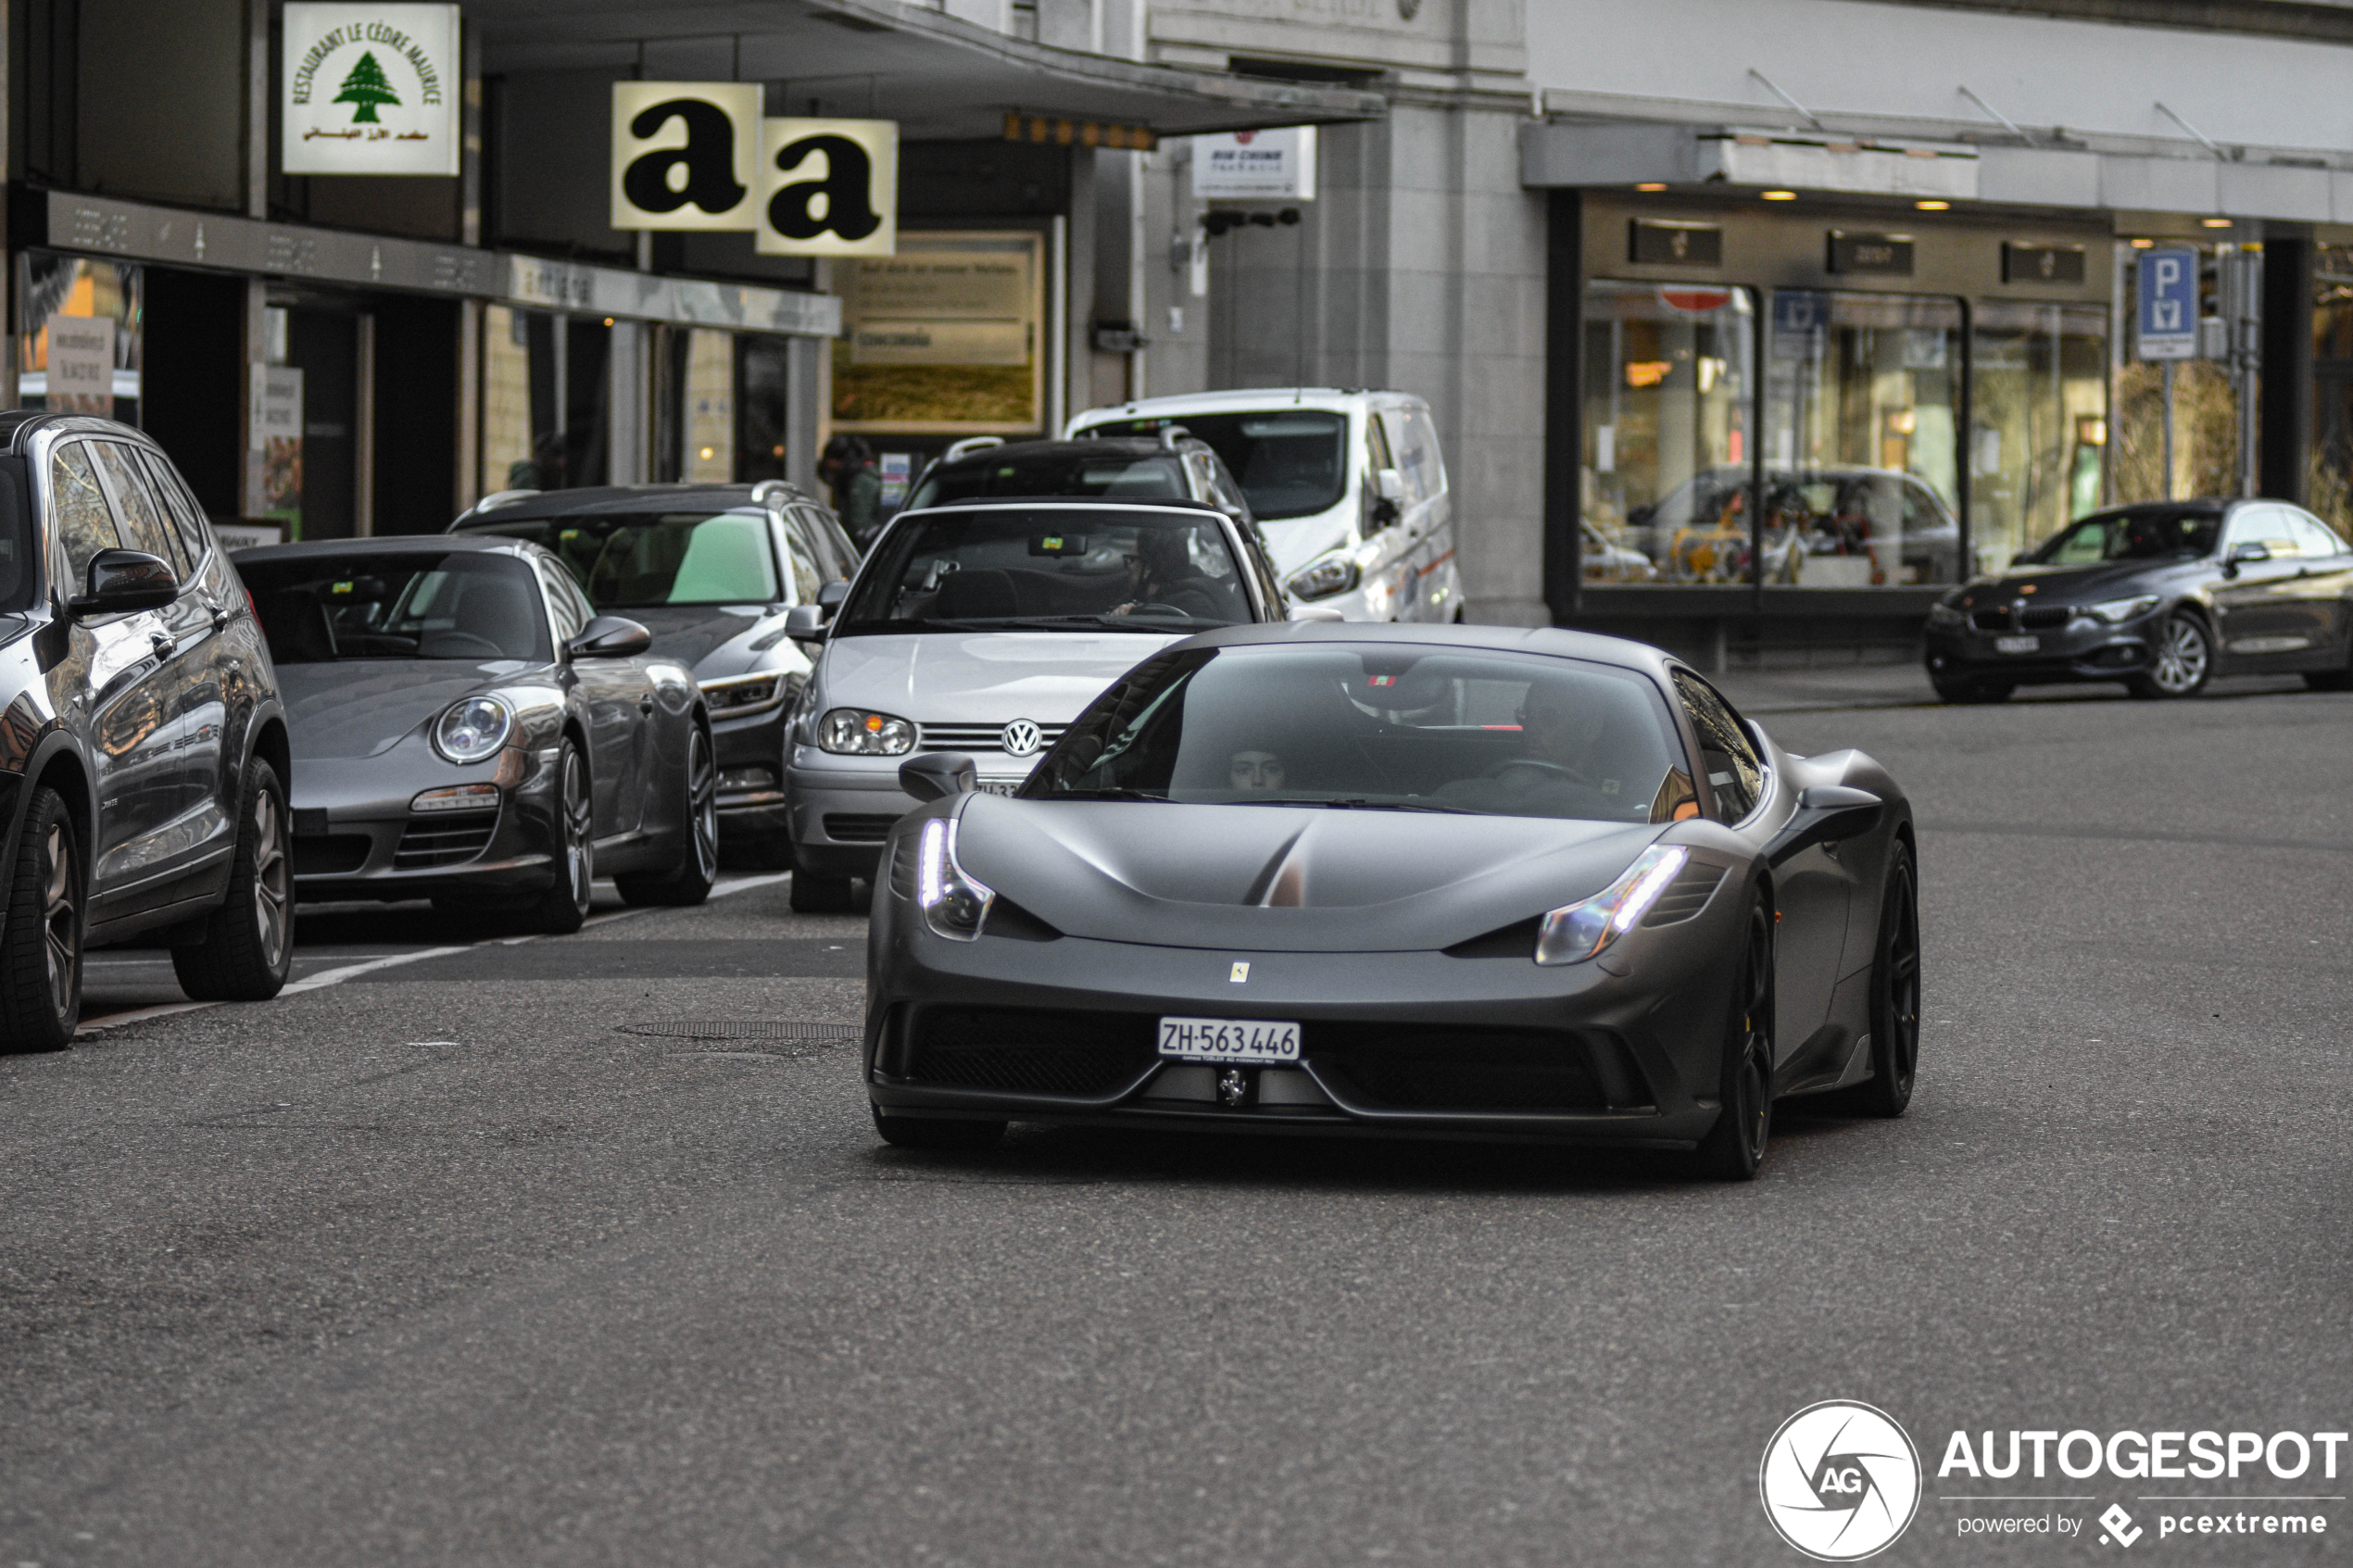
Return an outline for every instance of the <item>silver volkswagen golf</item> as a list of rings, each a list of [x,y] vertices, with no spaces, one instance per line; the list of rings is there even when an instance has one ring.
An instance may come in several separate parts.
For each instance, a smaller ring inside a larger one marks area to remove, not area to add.
[[[871,878],[890,827],[917,803],[900,787],[898,764],[917,750],[959,750],[976,759],[983,789],[1009,795],[1078,712],[1112,681],[1170,642],[1215,627],[1285,620],[1285,594],[1255,536],[1213,507],[1184,500],[1131,504],[1076,498],[976,502],[903,512],[891,521],[838,604],[791,611],[793,634],[824,646],[795,710],[787,741],[786,796],[796,858],[791,907],[804,913],[849,909],[853,878]]]

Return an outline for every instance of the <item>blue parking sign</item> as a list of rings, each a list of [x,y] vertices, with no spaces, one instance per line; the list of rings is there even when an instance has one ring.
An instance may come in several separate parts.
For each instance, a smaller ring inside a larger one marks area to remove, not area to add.
[[[2189,359],[2197,356],[2199,252],[2186,248],[2151,248],[2139,253],[2137,270],[2136,355],[2142,360]]]

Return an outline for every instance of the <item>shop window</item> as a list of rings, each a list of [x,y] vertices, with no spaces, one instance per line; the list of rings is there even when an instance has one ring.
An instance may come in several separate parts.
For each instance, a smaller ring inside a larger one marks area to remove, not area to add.
[[[534,488],[530,359],[524,313],[494,304],[484,310],[482,417],[482,470],[486,489]]]
[[[2353,246],[2321,246],[2317,253],[2314,333],[2314,427],[2307,476],[2307,502],[2340,534],[2353,538]]]
[[[1962,371],[1961,307],[1956,300],[1894,295],[1784,290],[1774,293],[1766,388],[1766,465],[1761,549],[1765,582],[1819,587],[1860,587],[1954,583],[1962,575],[1958,515],[1958,410]]]
[[[483,472],[492,487],[548,490],[603,484],[609,470],[611,329],[598,321],[491,306],[484,312]]]
[[[1590,585],[1662,581],[1742,583],[1749,577],[1749,420],[1755,346],[1754,298],[1746,289],[1596,282],[1588,284],[1585,297],[1582,477],[1585,580]]]
[[[2108,420],[2106,312],[2094,308],[1998,303],[1979,306],[1972,325],[1972,372],[1969,446],[1970,538],[1978,571],[1998,571],[2019,552],[2035,547],[2075,519],[2100,508]]]
[[[682,477],[689,483],[731,483],[736,479],[734,348],[732,336],[726,332],[697,329],[687,334],[683,386],[684,411],[681,422],[685,442]]]
[[[134,425],[140,423],[144,325],[142,272],[139,267],[29,250],[19,258],[19,393],[20,407],[97,415]]]
[[[786,477],[789,387],[788,345],[784,338],[746,336],[737,339],[737,383],[738,452],[736,479],[745,483]]]

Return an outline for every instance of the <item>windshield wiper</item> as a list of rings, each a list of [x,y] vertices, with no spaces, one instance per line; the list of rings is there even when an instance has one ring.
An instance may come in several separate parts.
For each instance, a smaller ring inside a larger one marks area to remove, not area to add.
[[[1111,787],[1102,789],[1054,791],[1049,797],[1070,799],[1093,799],[1161,803],[1168,803],[1170,798],[1167,795],[1147,792],[1126,787]]]
[[[1291,803],[1319,806],[1326,809],[1342,809],[1388,810],[1447,814],[1486,814],[1464,809],[1415,802],[1381,802],[1360,797],[1317,801]]]

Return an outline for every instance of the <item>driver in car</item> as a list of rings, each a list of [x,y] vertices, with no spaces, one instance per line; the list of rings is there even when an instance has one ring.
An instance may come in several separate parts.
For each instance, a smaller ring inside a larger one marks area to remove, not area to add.
[[[1589,692],[1538,682],[1529,686],[1518,712],[1525,747],[1523,755],[1496,763],[1477,778],[1453,781],[1434,791],[1433,799],[1476,810],[1521,815],[1606,818],[1629,816],[1649,807],[1647,789],[1622,776],[1631,761],[1619,746],[1605,744],[1614,715]]]
[[[1108,613],[1122,617],[1161,607],[1200,619],[1223,619],[1226,608],[1216,584],[1200,571],[1191,558],[1189,528],[1145,527],[1138,530],[1135,552],[1126,558],[1131,596]]]

